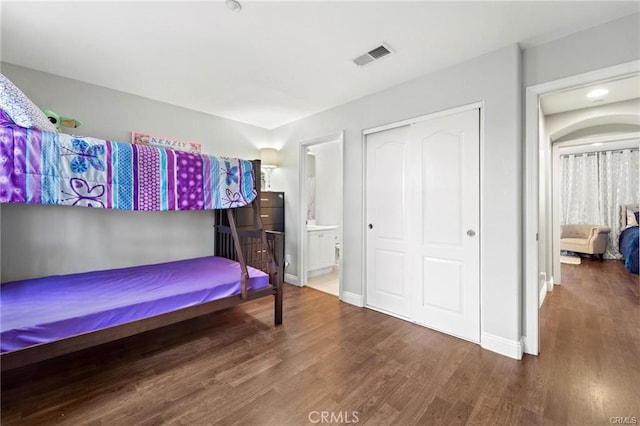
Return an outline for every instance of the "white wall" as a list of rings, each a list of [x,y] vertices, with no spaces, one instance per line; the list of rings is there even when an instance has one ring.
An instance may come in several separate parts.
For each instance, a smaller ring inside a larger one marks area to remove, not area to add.
[[[553,144],[552,145],[551,141],[547,142],[551,145],[552,180],[551,193],[551,201],[552,207],[550,212],[547,212],[547,217],[551,213],[551,219],[547,222],[548,226],[545,232],[551,236],[551,242],[548,246],[547,258],[551,263],[550,267],[553,272],[553,284],[560,284],[562,281],[562,271],[560,261],[560,226],[559,221],[561,206],[559,195],[559,191],[561,179],[561,173],[559,159],[558,146]]]
[[[341,208],[342,200],[340,197],[342,182],[341,168],[336,166],[340,160],[340,146],[338,142],[332,142],[310,146],[309,151],[315,154],[316,198],[316,224],[321,225],[340,225],[342,212]]]
[[[552,246],[552,241],[551,226],[547,226],[551,218],[550,209],[551,178],[552,176],[551,145],[546,128],[547,127],[545,118],[540,107],[539,112],[539,137],[540,141],[539,160],[539,175],[545,178],[539,182],[539,206],[540,212],[545,212],[539,215],[538,263],[539,273],[544,273],[544,281],[539,279],[538,295],[544,296],[543,287],[546,288],[546,281],[550,280],[553,274],[551,262],[549,258]]]
[[[30,277],[120,267],[209,255],[213,254],[213,212],[135,212],[33,205],[2,205],[1,230],[1,278],[3,282]],[[269,134],[267,130],[128,94],[8,64],[2,64],[2,72],[39,106],[51,109],[63,115],[79,119],[83,124],[74,133],[107,139],[129,141],[131,129],[201,142],[205,153],[246,158],[258,158],[258,147],[268,144]]]
[[[564,137],[581,130],[587,130],[587,132],[583,132],[582,136],[587,137],[595,135],[593,131],[601,130],[605,131],[612,137],[623,135],[626,131],[627,125],[640,125],[640,98],[620,102],[548,115],[545,118],[547,125],[549,138],[555,141],[560,138]],[[615,127],[605,125],[615,124]]]
[[[287,192],[291,206],[297,206],[298,182],[297,155],[300,142],[345,130],[344,151],[344,207],[345,213],[343,243],[344,290],[356,295],[363,294],[363,180],[363,153],[362,130],[372,127],[480,101],[484,101],[481,164],[482,198],[480,235],[483,255],[481,262],[483,332],[499,336],[514,342],[520,335],[520,252],[521,204],[520,200],[521,172],[521,112],[520,49],[513,45],[461,64],[425,76],[404,84],[278,128],[272,131],[272,144],[282,146],[283,162],[274,178],[278,180],[277,185]],[[292,274],[296,274],[296,256],[298,212],[296,208],[287,208],[286,250],[292,257]]]

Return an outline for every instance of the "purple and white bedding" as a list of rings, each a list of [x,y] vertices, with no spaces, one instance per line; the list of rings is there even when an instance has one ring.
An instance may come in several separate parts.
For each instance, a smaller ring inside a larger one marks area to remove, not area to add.
[[[0,203],[55,204],[116,209],[153,211],[164,210],[206,210],[245,206],[253,201],[257,195],[253,183],[253,169],[251,161],[222,157],[216,157],[195,153],[175,151],[167,149],[29,129],[6,123],[0,127]]]
[[[240,294],[240,265],[236,262],[220,257],[212,256],[158,264],[24,280],[5,283],[0,286],[0,352],[7,352],[133,321]],[[269,287],[268,274],[248,266],[249,278],[247,286],[248,291]]]

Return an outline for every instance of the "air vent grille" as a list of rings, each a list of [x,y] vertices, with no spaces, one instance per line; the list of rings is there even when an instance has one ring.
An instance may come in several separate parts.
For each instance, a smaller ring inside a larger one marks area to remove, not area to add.
[[[374,58],[374,59],[378,59],[391,53],[384,45],[382,45],[368,52],[368,54]]]
[[[353,60],[354,63],[359,66],[364,66],[391,54],[394,51],[385,44],[383,44],[358,57]]]

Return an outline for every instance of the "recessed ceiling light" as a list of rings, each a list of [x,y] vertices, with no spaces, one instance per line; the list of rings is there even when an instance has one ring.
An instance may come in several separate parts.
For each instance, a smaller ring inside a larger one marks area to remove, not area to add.
[[[234,12],[240,12],[242,8],[242,5],[236,0],[226,0],[226,4],[227,8]]]
[[[600,146],[604,144],[600,142],[595,142],[597,143],[592,143],[591,146]]]
[[[587,97],[592,99],[593,98],[599,98],[608,94],[609,92],[609,90],[604,88],[600,88],[590,91],[587,95]]]

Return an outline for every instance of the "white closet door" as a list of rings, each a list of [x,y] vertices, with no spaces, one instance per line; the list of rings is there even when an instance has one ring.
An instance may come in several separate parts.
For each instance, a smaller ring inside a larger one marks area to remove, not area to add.
[[[479,212],[479,110],[472,110],[417,123],[411,126],[410,140],[415,152],[413,156],[416,162],[414,178],[417,184],[415,196],[419,203],[413,207],[420,214],[413,218],[416,235],[415,244],[412,248],[415,264],[414,291],[412,315],[415,321],[428,327],[475,342],[480,342],[479,261],[480,257]]]
[[[368,306],[382,310],[443,332],[476,342],[480,340],[479,260],[479,110],[476,109],[415,123],[409,126],[368,135],[366,144],[367,166],[366,178],[367,210],[367,271],[366,302]]]
[[[408,175],[410,159],[408,137],[408,126],[367,136],[367,176],[366,180],[367,202],[367,224],[366,235],[367,247],[366,302],[367,306],[385,311],[406,318],[410,317],[410,246],[411,230],[409,226],[409,208],[407,195],[410,191]]]

